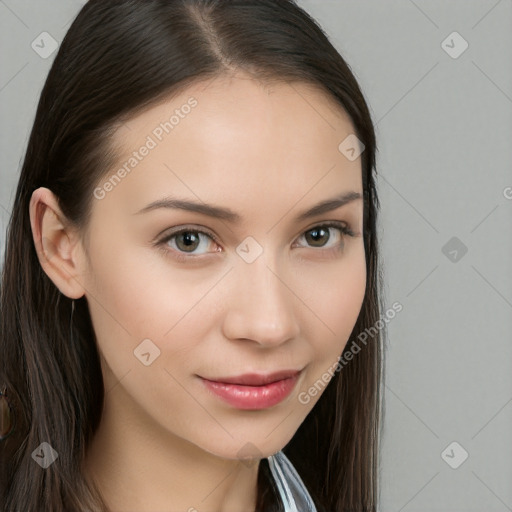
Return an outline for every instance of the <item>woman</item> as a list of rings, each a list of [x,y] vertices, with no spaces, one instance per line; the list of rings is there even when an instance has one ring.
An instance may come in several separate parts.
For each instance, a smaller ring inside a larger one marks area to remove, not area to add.
[[[89,0],[71,26],[54,61],[41,96],[22,169],[9,228],[1,293],[1,505],[5,511],[278,511],[376,511],[382,360],[381,336],[378,332],[355,355],[348,340],[377,323],[381,308],[376,225],[378,206],[374,177],[376,141],[366,102],[350,69],[318,25],[291,0]]]

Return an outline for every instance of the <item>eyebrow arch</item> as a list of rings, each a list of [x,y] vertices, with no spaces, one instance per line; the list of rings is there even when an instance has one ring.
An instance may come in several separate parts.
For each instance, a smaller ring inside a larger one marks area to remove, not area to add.
[[[233,223],[238,223],[242,220],[241,216],[230,209],[193,201],[183,200],[171,197],[165,197],[149,204],[134,214],[137,215],[162,208],[177,209],[194,212]],[[356,200],[362,199],[362,195],[358,192],[352,191],[343,193],[339,196],[325,200],[302,212],[297,216],[295,220],[300,222],[312,217],[332,211]]]

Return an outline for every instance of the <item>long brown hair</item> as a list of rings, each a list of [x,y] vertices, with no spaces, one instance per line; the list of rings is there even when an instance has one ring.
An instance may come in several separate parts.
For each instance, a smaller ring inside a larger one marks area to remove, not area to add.
[[[199,80],[215,77],[239,67],[260,80],[296,81],[318,85],[346,111],[364,148],[361,158],[364,195],[364,238],[367,272],[366,294],[351,339],[379,321],[382,304],[376,225],[379,206],[374,178],[376,145],[374,128],[366,102],[351,70],[316,22],[292,0],[90,0],[75,19],[61,44],[42,91],[21,172],[8,230],[1,286],[0,357],[0,386],[5,386],[17,420],[15,431],[0,443],[0,509],[7,511],[40,512],[107,511],[99,493],[81,472],[82,462],[100,420],[104,394],[99,355],[85,296],[75,302],[73,329],[70,333],[71,300],[60,292],[42,269],[34,247],[29,216],[29,203],[34,189],[47,186],[57,196],[61,211],[81,231],[88,225],[93,190],[115,158],[110,138],[118,122]],[[320,511],[376,512],[383,369],[383,333],[380,329],[353,360],[334,375],[321,397],[283,451],[293,462]],[[282,509],[271,481],[267,460],[260,461],[257,510],[268,512]],[[35,449],[46,440],[58,454],[57,461],[44,470],[31,458]]]

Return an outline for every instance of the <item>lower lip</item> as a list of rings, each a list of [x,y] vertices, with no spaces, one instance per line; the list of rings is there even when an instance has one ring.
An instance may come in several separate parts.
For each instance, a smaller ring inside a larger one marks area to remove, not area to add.
[[[201,379],[209,390],[226,402],[239,409],[251,410],[268,408],[276,405],[288,397],[294,388],[300,374],[262,386],[250,386],[244,385],[223,383]]]

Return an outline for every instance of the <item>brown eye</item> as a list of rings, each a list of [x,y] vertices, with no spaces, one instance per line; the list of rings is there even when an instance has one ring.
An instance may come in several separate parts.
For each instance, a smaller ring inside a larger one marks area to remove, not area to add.
[[[187,252],[193,252],[198,246],[200,241],[200,237],[196,235],[199,232],[189,231],[183,231],[172,237],[176,239],[176,245],[178,249]]]
[[[335,243],[328,247],[336,249],[344,246],[344,240],[346,236],[356,236],[349,227],[342,223],[336,222],[329,222],[314,227],[308,230],[302,235],[305,239],[309,247],[323,249],[333,237],[332,233],[333,231],[338,233],[334,238]]]
[[[306,232],[305,237],[308,243],[315,247],[322,246],[329,240],[330,236],[329,230],[323,227],[316,227]]]
[[[213,237],[203,231],[190,229],[183,229],[173,233],[163,239],[161,243],[167,244],[172,241],[175,241],[174,245],[176,246],[175,250],[199,256],[203,253],[195,254],[196,249],[201,245],[202,238],[213,240]],[[208,243],[203,243],[203,247],[208,248]]]
[[[186,227],[170,233],[160,240],[157,244],[166,253],[174,257],[180,261],[188,260],[192,260],[206,255],[210,252],[217,252],[217,250],[209,250],[210,244],[217,243],[216,237],[212,234],[208,232],[190,227]]]

